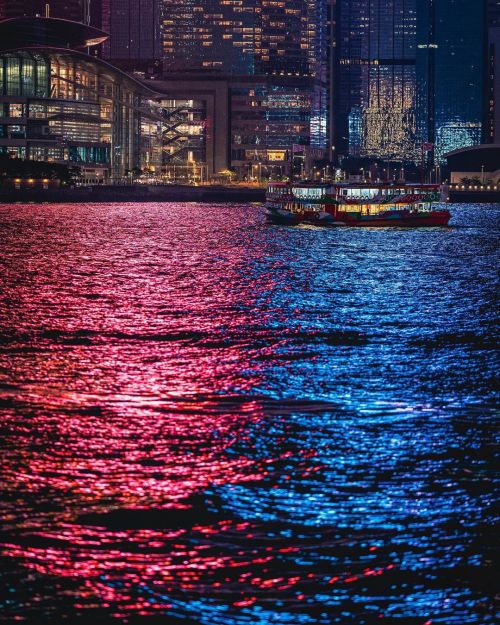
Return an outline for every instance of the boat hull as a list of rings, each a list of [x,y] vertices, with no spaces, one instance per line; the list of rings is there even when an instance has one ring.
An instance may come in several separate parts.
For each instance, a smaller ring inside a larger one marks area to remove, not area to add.
[[[356,215],[339,213],[326,217],[317,217],[310,215],[285,211],[267,210],[267,218],[270,223],[282,225],[289,225],[308,224],[322,226],[383,227],[444,227],[448,226],[451,215],[449,211],[445,210],[427,212],[384,215]]]
[[[266,214],[267,219],[270,223],[282,225],[295,225],[299,224],[302,220],[299,215],[283,209],[278,209],[268,208]]]
[[[451,217],[451,213],[447,210],[441,210],[439,211],[409,213],[398,215],[392,214],[387,216],[381,215],[376,215],[372,216],[366,215],[357,215],[359,216],[337,214],[336,220],[343,222],[348,226],[361,227],[443,227],[447,226]]]

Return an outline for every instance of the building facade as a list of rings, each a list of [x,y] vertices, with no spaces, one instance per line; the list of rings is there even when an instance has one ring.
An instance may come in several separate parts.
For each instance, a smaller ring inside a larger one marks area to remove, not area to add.
[[[161,0],[99,0],[101,7],[101,26],[104,31],[109,34],[109,38],[103,45],[103,57],[131,71],[138,69],[146,68],[162,58],[161,36],[162,8]]]
[[[488,71],[487,94],[487,123],[485,141],[491,143],[500,143],[500,0],[489,0],[487,17],[488,27]]]
[[[162,80],[144,79],[143,84],[156,91],[155,100],[161,109],[162,121],[162,150],[163,172],[168,179],[206,179],[230,167],[229,152],[229,80],[223,76],[188,73],[184,74],[176,74],[170,73]]]
[[[0,19],[5,18],[44,16],[48,13],[51,17],[65,19],[73,21],[89,23],[85,18],[90,8],[90,2],[94,0],[0,0]]]
[[[472,3],[468,0],[417,0],[418,20],[417,46],[418,98],[418,128],[419,142],[424,148],[424,153],[429,148],[428,159],[444,163],[444,154],[471,145],[480,144],[486,133],[486,74],[488,66],[487,50],[486,2],[481,1]]]
[[[84,50],[101,42],[105,36],[101,31],[83,25],[61,20],[36,18],[4,20],[0,26],[0,153],[20,158],[76,165],[88,171],[93,170],[97,177],[122,177],[135,167],[160,172],[162,155],[161,146],[162,119],[159,104],[154,101],[154,93],[129,76],[105,62],[89,55]]]
[[[292,155],[300,151],[310,153],[312,149],[311,144],[311,119],[313,114],[314,94],[312,81],[306,83],[307,79],[290,77],[277,82],[270,77],[233,77],[230,84],[230,116],[231,166],[242,179],[276,179],[290,175]],[[301,174],[306,174],[306,163]]]
[[[258,16],[254,0],[187,0],[180,2],[173,0],[163,0],[163,57],[166,71],[216,71],[222,73],[253,73],[255,68],[255,39],[259,37]]]
[[[164,119],[162,130],[162,172],[168,180],[183,180],[200,182],[208,178],[209,173],[213,173],[213,167],[207,164],[207,123],[208,115],[206,99],[190,99],[185,97],[174,99],[164,98],[160,100],[162,115]]]
[[[500,26],[500,0],[487,0],[487,8],[488,26]]]
[[[332,75],[332,137],[335,150],[339,155],[357,157],[390,159],[400,161],[415,160],[417,152],[416,119],[416,0],[378,0],[372,3],[361,0],[335,0],[331,16],[333,60]]]
[[[443,162],[445,152],[485,141],[488,130],[488,87],[486,76],[488,70],[486,8],[489,2],[490,24],[499,19],[500,6],[496,0],[374,0],[333,0],[330,21],[332,26],[331,55],[332,62],[331,117],[331,140],[335,151],[338,155],[389,161],[408,161],[432,166],[434,162]],[[489,62],[496,63],[497,48],[491,48]]]
[[[177,72],[189,72],[228,78],[230,83],[231,123],[229,154],[231,164],[238,172],[249,171],[255,161],[269,164],[279,154],[284,154],[292,143],[294,135],[313,150],[326,154],[328,135],[328,75],[327,0],[187,0],[181,3],[176,0],[163,0],[163,48],[165,77]]]
[[[205,177],[215,176],[230,169],[242,180],[277,179],[290,175],[293,154],[297,174],[309,175],[314,160],[323,157],[323,151],[311,147],[310,130],[312,100],[311,79],[282,76],[278,81],[271,77],[244,75],[240,76],[199,73],[170,74],[168,80],[149,80],[144,82],[158,92],[164,118],[163,149],[164,172],[169,177],[183,178],[185,171],[188,178],[196,171],[199,178],[202,167]]]

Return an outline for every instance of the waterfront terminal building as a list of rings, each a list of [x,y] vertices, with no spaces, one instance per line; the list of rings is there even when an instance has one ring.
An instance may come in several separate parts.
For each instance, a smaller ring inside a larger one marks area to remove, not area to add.
[[[155,93],[138,80],[91,54],[93,48],[105,40],[108,36],[98,29],[68,20],[30,17],[0,20],[0,154],[27,159],[69,164],[80,167],[87,178],[123,177],[136,168],[153,172],[162,170],[162,117],[160,104],[155,99]]]

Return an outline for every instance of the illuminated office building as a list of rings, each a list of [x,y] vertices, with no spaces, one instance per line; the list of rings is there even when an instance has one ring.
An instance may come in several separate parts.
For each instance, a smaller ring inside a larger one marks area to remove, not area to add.
[[[374,3],[363,0],[336,0],[332,15],[334,60],[333,69],[333,143],[338,154],[359,157],[391,159],[400,161],[416,159],[417,152],[416,133],[416,0],[378,0]]]
[[[326,0],[183,0],[163,0],[163,43],[165,68],[181,71],[211,69],[226,73],[243,74],[315,76],[325,71],[324,60],[326,52]]]
[[[304,89],[299,99],[307,98],[309,103],[308,136],[301,139],[317,149],[325,149],[327,137],[327,0],[186,0],[182,3],[175,0],[163,0],[163,55],[165,72],[200,71],[232,76],[261,76],[263,88],[257,86],[257,93],[266,92],[260,99],[251,94],[252,88],[240,97],[249,98],[249,105],[255,110],[246,112],[250,124],[250,117],[256,114],[254,134],[259,141],[263,131],[270,137],[278,117],[283,125],[296,123],[297,100],[297,90]],[[290,91],[285,79],[296,78],[294,90]],[[264,124],[258,117],[256,108],[268,118]],[[280,146],[284,149],[290,142],[290,134]],[[275,94],[279,94],[279,105],[275,103]],[[242,91],[247,87],[233,87]]]
[[[311,121],[314,94],[312,81],[306,84],[305,79],[282,78],[278,85],[273,79],[264,77],[242,77],[233,78],[230,84],[231,123],[230,127],[231,149],[231,165],[243,179],[270,178],[277,179],[290,173],[291,153],[301,150],[309,154],[312,148]]]
[[[200,70],[213,70],[230,73],[254,73],[254,40],[259,36],[258,19],[253,0],[185,0],[181,2],[174,0],[163,0],[164,15],[163,20],[163,51],[165,67],[169,71]]]
[[[310,146],[310,127],[312,92],[310,79],[291,77],[281,77],[278,86],[272,77],[249,75],[239,76],[192,72],[183,74],[167,74],[164,80],[145,81],[162,95],[160,99],[164,120],[163,129],[163,170],[168,177],[181,178],[203,170],[204,174],[211,176],[231,167],[240,179],[276,179],[290,174],[291,153],[296,154],[295,167],[297,173],[309,174],[315,157],[322,158],[323,152]]]
[[[488,67],[487,46],[486,2],[471,2],[467,0],[417,0],[418,5],[417,66],[419,90],[418,95],[418,130],[420,142],[424,145],[433,146],[434,159],[436,163],[444,162],[444,154],[465,147],[481,143],[487,134],[486,123],[487,113],[485,96],[487,92],[486,73]],[[430,152],[428,162],[432,161]]]

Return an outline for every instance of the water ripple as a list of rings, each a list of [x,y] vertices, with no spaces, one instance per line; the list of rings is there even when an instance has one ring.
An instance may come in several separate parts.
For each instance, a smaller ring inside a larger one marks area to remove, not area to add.
[[[267,227],[261,207],[183,204],[82,205],[8,206],[1,207],[0,338],[0,623],[96,623],[216,625],[373,625],[377,623],[484,625],[496,623],[494,576],[498,431],[497,394],[498,206],[456,206],[451,229],[373,230]]]

